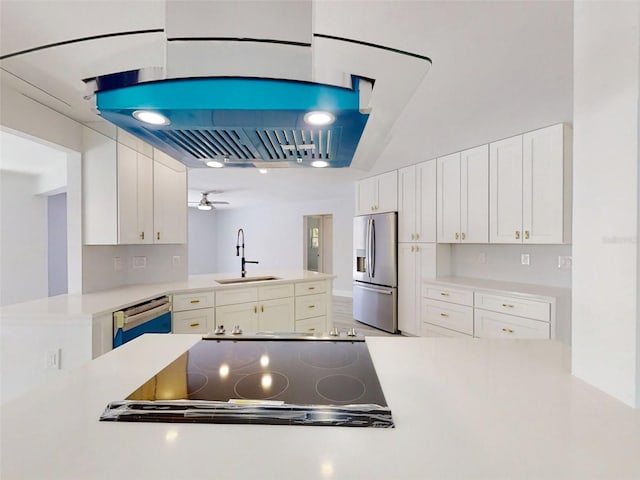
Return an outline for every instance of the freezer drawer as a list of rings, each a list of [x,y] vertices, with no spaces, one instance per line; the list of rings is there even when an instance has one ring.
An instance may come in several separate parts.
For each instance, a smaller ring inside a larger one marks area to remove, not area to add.
[[[354,319],[360,322],[391,333],[397,333],[397,288],[393,287],[380,287],[368,284],[363,284],[355,282],[353,286],[353,313]]]

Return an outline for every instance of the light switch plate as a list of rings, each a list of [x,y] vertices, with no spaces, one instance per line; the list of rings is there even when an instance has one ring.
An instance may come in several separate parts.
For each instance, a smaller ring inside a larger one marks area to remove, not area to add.
[[[133,257],[132,258],[132,266],[135,270],[136,269],[146,268],[146,262],[147,258],[144,256],[135,256]]]
[[[113,258],[114,264],[114,271],[120,271],[123,269],[123,265],[122,258],[120,257],[115,257]]]
[[[572,257],[570,256],[558,256],[558,268],[563,269],[571,269],[572,267]]]
[[[181,257],[176,255],[172,257],[172,264],[175,268],[175,266],[180,266],[181,262]]]
[[[530,265],[530,254],[521,254],[521,264],[524,265]]]
[[[483,252],[479,252],[477,258],[477,263],[480,264],[485,264],[487,263],[486,254]]]

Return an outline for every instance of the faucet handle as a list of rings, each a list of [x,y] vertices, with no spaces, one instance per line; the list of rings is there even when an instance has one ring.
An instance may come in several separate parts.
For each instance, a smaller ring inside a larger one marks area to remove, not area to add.
[[[239,335],[243,333],[242,330],[239,325],[235,325],[232,330],[231,333],[233,335]]]

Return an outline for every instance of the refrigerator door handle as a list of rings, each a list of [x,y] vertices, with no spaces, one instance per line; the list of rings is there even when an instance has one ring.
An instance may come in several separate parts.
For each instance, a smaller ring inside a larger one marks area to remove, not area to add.
[[[387,295],[392,295],[394,291],[390,290],[381,289],[366,287],[361,285],[357,285],[357,288],[368,291]]]
[[[373,278],[375,275],[375,245],[376,241],[375,236],[375,223],[373,217],[371,220],[371,226],[370,241],[371,245],[370,250],[371,265],[370,272],[370,276]]]
[[[370,276],[370,254],[369,250],[370,244],[370,223],[371,219],[369,217],[367,220],[367,225],[365,231],[365,270],[366,276]]]

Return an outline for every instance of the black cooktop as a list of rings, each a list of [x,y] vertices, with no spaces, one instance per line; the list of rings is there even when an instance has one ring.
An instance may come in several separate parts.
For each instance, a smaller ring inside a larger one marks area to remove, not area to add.
[[[342,341],[303,339],[251,339],[235,340],[225,339],[202,340],[129,395],[125,400],[110,403],[100,419],[108,421],[279,424],[296,425],[328,425],[394,427],[393,421],[365,341]]]

